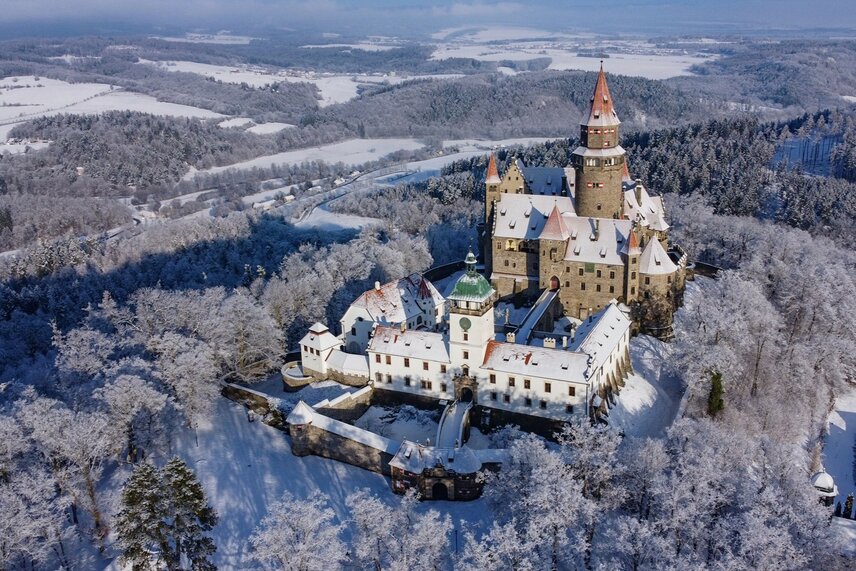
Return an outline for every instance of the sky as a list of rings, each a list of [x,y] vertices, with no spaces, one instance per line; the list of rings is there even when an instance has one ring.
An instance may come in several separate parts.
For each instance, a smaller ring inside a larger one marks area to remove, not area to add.
[[[449,27],[494,24],[545,28],[557,31],[593,31],[608,34],[613,27],[616,32],[665,33],[742,32],[774,30],[802,30],[815,28],[856,29],[856,0],[470,0],[435,0],[429,3],[406,0],[2,0],[2,19],[5,26],[40,24],[61,27],[99,26],[121,28],[181,27],[211,31],[215,29],[286,28],[317,31],[352,32],[356,35],[375,33],[416,36]]]

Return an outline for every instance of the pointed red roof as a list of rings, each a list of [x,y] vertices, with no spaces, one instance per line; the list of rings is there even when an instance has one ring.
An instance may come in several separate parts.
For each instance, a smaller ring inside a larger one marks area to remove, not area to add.
[[[634,254],[639,254],[641,251],[635,229],[634,227],[629,233],[628,239],[624,253],[633,255]]]
[[[570,236],[557,205],[555,205],[549,216],[539,237],[540,239],[559,240],[565,240]]]
[[[628,162],[625,157],[623,172],[623,180],[632,180],[631,175],[630,177]]]
[[[488,166],[486,178],[486,183],[497,183],[501,182],[495,160],[495,156],[491,152]]]
[[[617,124],[618,118],[614,109],[613,104],[606,80],[605,72],[601,63],[601,66],[594,93],[591,99],[591,106],[589,118],[589,122],[598,121],[602,124],[612,124],[613,119]]]

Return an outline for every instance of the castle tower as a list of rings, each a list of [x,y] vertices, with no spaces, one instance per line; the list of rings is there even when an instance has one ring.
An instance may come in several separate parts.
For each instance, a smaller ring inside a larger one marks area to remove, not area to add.
[[[576,170],[576,189],[575,204],[577,215],[581,217],[604,218],[622,218],[623,198],[622,180],[624,176],[625,150],[618,144],[620,122],[615,111],[606,81],[605,74],[601,65],[588,117],[581,123],[580,136],[581,145],[573,152],[573,164]]]
[[[487,170],[485,183],[486,187],[485,210],[485,217],[484,219],[486,224],[490,223],[493,206],[495,201],[499,200],[501,179],[498,172],[494,154],[491,153]]]
[[[637,235],[636,223],[634,223],[630,231],[628,238],[622,251],[626,259],[625,266],[626,264],[624,291],[624,299],[627,304],[639,298],[640,268],[640,257],[642,252]]]
[[[449,328],[449,345],[451,362],[456,366],[460,365],[466,375],[471,375],[481,366],[486,344],[494,339],[494,324],[493,303],[496,292],[487,280],[476,271],[476,259],[471,250],[465,259],[466,273],[458,279],[451,293],[448,297],[450,317]]]
[[[563,272],[563,262],[566,251],[568,238],[572,235],[567,228],[557,205],[552,210],[539,237],[540,254],[539,265],[539,287],[554,290],[559,289]]]

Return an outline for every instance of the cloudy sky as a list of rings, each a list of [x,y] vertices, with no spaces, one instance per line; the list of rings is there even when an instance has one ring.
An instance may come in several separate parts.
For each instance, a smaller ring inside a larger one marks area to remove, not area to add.
[[[29,23],[71,24],[100,23],[122,26],[181,26],[191,28],[235,28],[253,26],[339,31],[351,29],[356,33],[393,33],[397,35],[432,31],[449,26],[487,24],[546,27],[559,31],[594,31],[609,33],[610,25],[623,32],[638,30],[644,33],[678,32],[685,28],[689,32],[765,29],[856,28],[856,0],[499,0],[436,0],[429,2],[401,0],[2,0],[2,19],[4,24]]]

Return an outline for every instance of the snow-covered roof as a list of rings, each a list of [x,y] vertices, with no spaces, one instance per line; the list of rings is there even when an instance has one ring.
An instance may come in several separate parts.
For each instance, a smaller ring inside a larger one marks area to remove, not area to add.
[[[614,147],[600,148],[591,148],[583,146],[579,146],[574,150],[573,154],[578,156],[602,158],[605,157],[617,157],[625,154],[625,150],[619,144]]]
[[[631,222],[624,220],[584,218],[565,215],[564,220],[565,225],[571,234],[565,254],[565,260],[578,262],[614,265],[624,265],[621,253],[632,226]]]
[[[564,184],[565,172],[563,168],[559,167],[523,167],[522,170],[525,179],[528,192],[534,195],[547,195],[554,196],[561,195],[566,189],[566,184]]]
[[[447,340],[442,333],[414,330],[407,330],[403,332],[397,328],[379,326],[375,328],[374,335],[369,342],[368,351],[389,355],[412,358],[444,363],[450,362]]]
[[[652,197],[643,185],[640,189],[640,200],[637,200],[636,193],[636,182],[630,181],[624,185],[624,213],[626,218],[630,220],[637,220],[641,226],[650,228],[657,231],[664,231],[668,230],[669,226],[665,219],[665,214],[661,197]]]
[[[287,424],[301,425],[310,424],[321,429],[387,453],[393,455],[400,447],[400,443],[377,434],[331,418],[317,412],[301,400],[295,407],[286,419]]]
[[[333,369],[347,374],[369,376],[369,370],[368,359],[366,355],[350,354],[335,348],[330,354],[326,361],[328,366]]]
[[[581,323],[577,328],[574,340],[570,345],[569,349],[592,356],[592,370],[595,370],[603,365],[612,353],[630,327],[631,321],[619,308],[616,303],[611,303],[603,309]]]
[[[584,382],[588,359],[586,355],[561,349],[553,349],[493,341],[490,341],[486,348],[482,368],[501,372],[532,376],[550,379]]]
[[[571,197],[563,196],[530,195],[520,194],[502,194],[496,208],[495,224],[493,233],[495,237],[533,240],[539,238],[551,211],[557,206],[561,213],[574,215],[575,211]]]
[[[640,273],[648,275],[662,275],[671,274],[677,271],[677,267],[672,261],[658,240],[654,238],[648,241],[644,248],[640,259],[640,263],[639,267]]]
[[[507,452],[503,450],[474,450],[466,445],[456,449],[442,448],[427,446],[405,440],[402,444],[389,464],[393,467],[398,468],[413,474],[421,474],[423,470],[441,466],[447,470],[454,471],[460,474],[474,473],[481,469],[483,463],[501,463],[507,458]]]
[[[432,312],[446,301],[431,282],[418,273],[414,273],[407,277],[378,286],[364,293],[353,302],[352,307],[358,307],[365,308],[373,321],[381,323],[391,323],[395,324],[408,321],[427,310]]]
[[[812,484],[822,496],[833,497],[838,495],[838,490],[832,477],[827,472],[819,472],[812,476],[811,482]]]
[[[317,322],[310,327],[309,331],[300,341],[301,346],[305,345],[318,350],[323,351],[341,345],[342,341],[331,333],[326,326]]]

